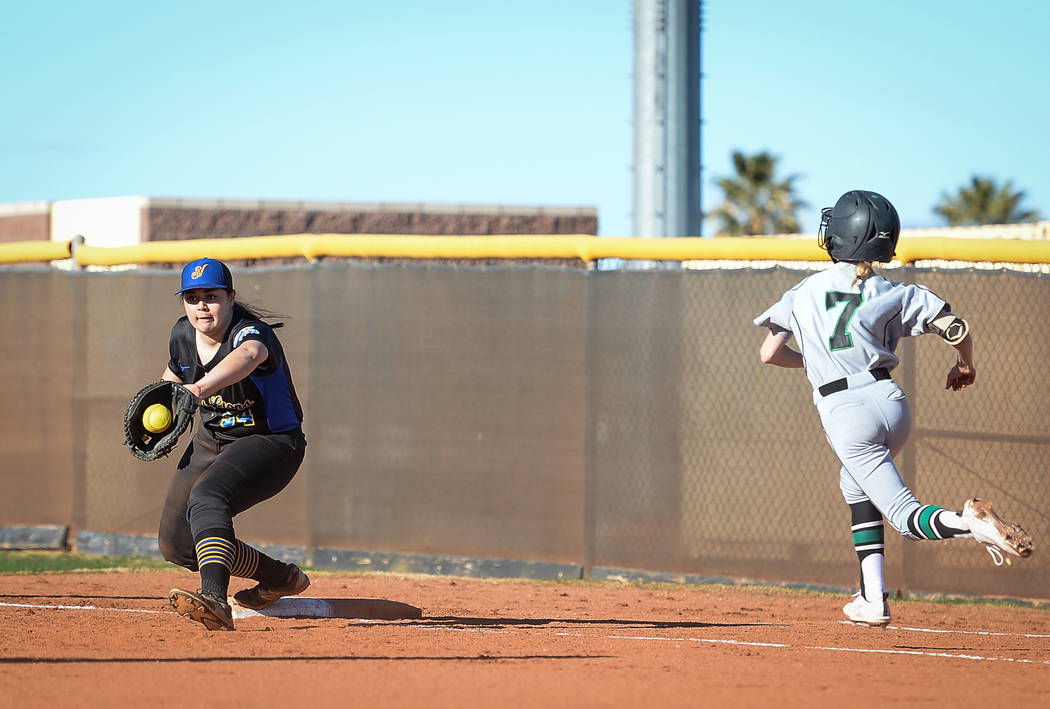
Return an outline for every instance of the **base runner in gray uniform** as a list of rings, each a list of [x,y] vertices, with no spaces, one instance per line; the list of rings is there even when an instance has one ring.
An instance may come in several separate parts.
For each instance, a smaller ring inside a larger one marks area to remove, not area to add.
[[[872,263],[892,260],[901,228],[895,207],[879,193],[858,189],[844,194],[833,208],[824,208],[817,242],[828,251],[834,265],[801,281],[753,322],[769,331],[759,350],[763,363],[789,368],[805,368],[827,439],[841,462],[840,489],[851,511],[853,539],[861,570],[860,592],[842,609],[850,621],[870,626],[886,626],[891,618],[883,576],[884,550],[884,517],[901,534],[916,541],[969,537],[985,545],[997,565],[1008,555],[1026,557],[1032,553],[1032,539],[1020,526],[1003,521],[986,500],[970,498],[960,512],[922,503],[902,481],[892,458],[902,449],[912,426],[906,395],[889,375],[899,362],[894,352],[901,338],[934,332],[954,348],[957,360],[948,373],[946,387],[958,392],[975,381],[972,338],[967,323],[952,312],[949,304],[925,287],[890,281],[873,271]],[[800,351],[786,344],[793,334]]]

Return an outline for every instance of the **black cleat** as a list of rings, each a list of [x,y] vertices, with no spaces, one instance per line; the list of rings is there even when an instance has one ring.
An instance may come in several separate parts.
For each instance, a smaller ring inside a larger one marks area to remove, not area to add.
[[[306,574],[294,564],[289,564],[290,572],[285,582],[278,586],[266,586],[261,583],[252,588],[239,591],[233,595],[234,601],[237,605],[254,610],[258,610],[268,607],[280,598],[300,594],[310,586],[310,580]]]
[[[234,630],[232,612],[228,603],[214,594],[206,594],[200,591],[192,592],[176,588],[169,591],[169,601],[176,613],[182,616],[201,623],[210,631],[215,630]]]

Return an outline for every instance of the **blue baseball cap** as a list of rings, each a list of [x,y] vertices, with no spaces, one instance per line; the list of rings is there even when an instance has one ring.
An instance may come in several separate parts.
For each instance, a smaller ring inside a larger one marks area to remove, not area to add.
[[[181,278],[181,288],[174,294],[180,294],[188,290],[197,289],[220,289],[233,290],[233,282],[232,275],[228,267],[220,261],[209,258],[202,258],[189,263],[183,268]]]

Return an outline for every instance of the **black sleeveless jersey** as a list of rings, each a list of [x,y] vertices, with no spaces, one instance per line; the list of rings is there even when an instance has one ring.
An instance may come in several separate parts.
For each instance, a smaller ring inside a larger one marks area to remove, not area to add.
[[[286,432],[299,428],[303,419],[302,409],[296,394],[282,346],[270,326],[258,320],[235,317],[213,359],[207,363],[202,363],[197,352],[194,329],[184,315],[173,326],[169,344],[170,360],[167,368],[185,384],[195,383],[237,347],[247,340],[258,340],[268,349],[268,359],[242,380],[226,387],[204,399],[200,405],[201,424],[219,439],[229,440],[249,435]]]

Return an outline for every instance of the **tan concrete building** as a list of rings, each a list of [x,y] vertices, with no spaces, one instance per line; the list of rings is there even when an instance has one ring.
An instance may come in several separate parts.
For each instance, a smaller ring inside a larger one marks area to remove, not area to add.
[[[539,234],[598,234],[597,208],[582,206],[538,206],[402,203],[314,202],[164,198],[134,196],[93,199],[0,204],[0,242],[49,240],[63,242],[82,234],[87,244],[95,246],[127,246],[145,242],[217,237],[237,237],[308,233],[454,235]]]

